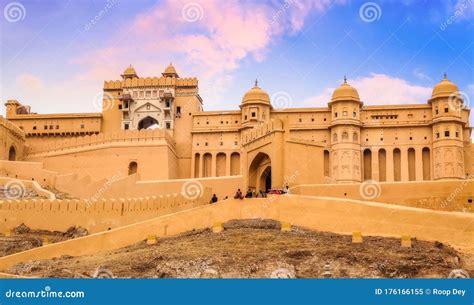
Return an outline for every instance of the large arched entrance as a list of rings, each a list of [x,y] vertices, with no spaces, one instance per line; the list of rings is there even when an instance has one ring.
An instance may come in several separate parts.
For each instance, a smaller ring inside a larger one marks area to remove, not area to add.
[[[249,188],[250,188],[256,191],[266,191],[272,188],[271,160],[267,154],[260,152],[253,160],[249,168]]]
[[[9,154],[8,159],[10,161],[16,161],[16,151],[14,147],[12,145],[9,150]]]
[[[147,116],[139,122],[138,127],[139,130],[144,129],[146,129],[150,127],[151,126],[155,125],[159,125],[158,121],[155,119],[149,116]]]

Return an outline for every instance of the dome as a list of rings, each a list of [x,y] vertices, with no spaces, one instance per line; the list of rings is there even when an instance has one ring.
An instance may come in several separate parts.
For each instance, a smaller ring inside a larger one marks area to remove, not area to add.
[[[130,66],[126,68],[122,75],[123,78],[127,78],[138,77],[136,71],[132,66],[131,64]]]
[[[242,104],[253,103],[261,103],[270,104],[270,98],[267,92],[263,90],[258,86],[258,82],[256,80],[255,85],[255,86],[245,93],[242,100]]]
[[[339,87],[335,89],[332,95],[331,102],[337,101],[350,100],[355,100],[360,101],[359,95],[356,89],[348,84],[346,78],[344,78],[344,83],[339,86]]]
[[[432,93],[432,100],[433,98],[442,97],[448,97],[452,95],[453,95],[453,93],[459,94],[459,90],[456,84],[447,79],[446,75],[445,73],[444,79],[434,86]]]
[[[171,62],[166,68],[164,72],[162,73],[164,77],[165,76],[172,76],[179,77],[174,66],[173,66]]]

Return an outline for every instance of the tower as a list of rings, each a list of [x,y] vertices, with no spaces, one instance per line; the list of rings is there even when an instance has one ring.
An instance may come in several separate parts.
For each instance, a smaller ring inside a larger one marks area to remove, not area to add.
[[[445,73],[444,79],[434,86],[431,99],[429,101],[432,107],[433,156],[433,171],[435,180],[444,179],[461,179],[465,177],[464,162],[463,129],[465,124],[462,119],[463,101],[458,88],[455,84],[448,80]]]
[[[9,100],[5,103],[6,109],[6,119],[11,118],[15,116],[17,112],[17,108],[21,105],[17,100]]]
[[[339,183],[352,183],[361,181],[361,156],[360,133],[361,126],[360,115],[360,110],[362,106],[357,90],[348,84],[345,77],[343,84],[333,92],[332,98],[328,105],[331,111],[331,138],[332,170],[332,177]]]
[[[267,92],[261,89],[258,85],[257,79],[253,88],[246,92],[243,98],[240,106],[242,114],[242,127],[251,127],[256,125],[260,123],[268,121],[270,118],[270,111],[272,107],[270,102],[270,98]]]

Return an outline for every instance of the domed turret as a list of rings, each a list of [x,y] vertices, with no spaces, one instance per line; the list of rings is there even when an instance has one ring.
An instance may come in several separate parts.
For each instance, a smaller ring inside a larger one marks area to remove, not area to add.
[[[138,76],[135,69],[134,69],[131,64],[130,66],[126,68],[123,74],[121,75],[123,79],[134,78],[138,78]]]
[[[437,84],[433,87],[432,95],[431,99],[433,99],[443,97],[448,97],[456,95],[459,95],[459,90],[456,84],[447,79],[447,76],[445,72],[444,77],[444,79],[442,80]]]
[[[242,123],[244,126],[248,126],[267,121],[270,119],[270,112],[271,106],[269,94],[258,86],[258,81],[256,80],[253,88],[246,92],[242,99],[240,107],[242,111]]]
[[[258,85],[258,81],[256,79],[255,84],[256,85],[244,94],[242,101],[242,105],[247,104],[265,104],[270,105],[270,98],[267,92],[261,89]]]
[[[166,68],[164,72],[161,74],[165,77],[174,77],[179,78],[179,76],[176,71],[175,67],[174,67],[171,62]]]
[[[344,77],[344,83],[339,86],[339,87],[335,89],[332,95],[331,102],[353,100],[361,102],[360,101],[359,95],[356,89],[348,84],[347,81],[346,77]]]

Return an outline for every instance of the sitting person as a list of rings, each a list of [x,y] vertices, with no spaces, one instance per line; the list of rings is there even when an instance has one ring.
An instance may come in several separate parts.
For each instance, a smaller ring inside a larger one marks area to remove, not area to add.
[[[240,189],[238,189],[234,196],[234,199],[242,199],[244,198],[242,193]]]
[[[245,198],[252,198],[253,197],[253,193],[251,189],[249,188],[246,194]]]
[[[217,196],[215,195],[217,194],[213,194],[213,195],[210,201],[210,204],[216,203],[218,200]]]

